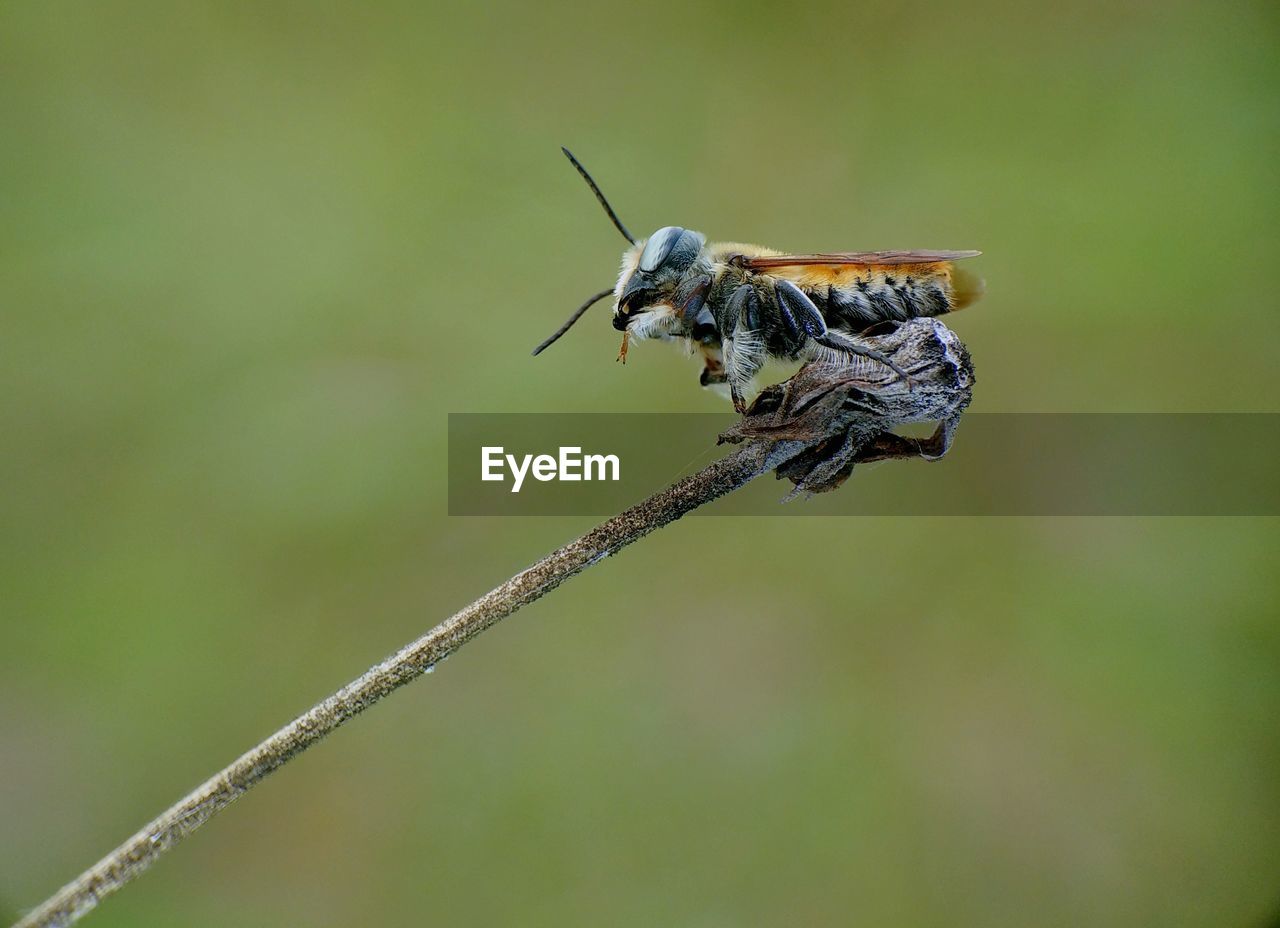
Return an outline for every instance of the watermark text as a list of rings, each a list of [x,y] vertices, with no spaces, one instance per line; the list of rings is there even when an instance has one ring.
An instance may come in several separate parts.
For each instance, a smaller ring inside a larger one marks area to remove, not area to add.
[[[601,480],[620,481],[620,458],[613,454],[583,454],[582,447],[570,446],[559,447],[557,455],[546,454],[518,456],[506,453],[503,446],[484,446],[481,450],[481,480],[486,481],[505,481],[510,475],[512,482],[511,493],[519,493],[527,476],[532,475],[534,479],[542,482],[555,481],[571,482]]]

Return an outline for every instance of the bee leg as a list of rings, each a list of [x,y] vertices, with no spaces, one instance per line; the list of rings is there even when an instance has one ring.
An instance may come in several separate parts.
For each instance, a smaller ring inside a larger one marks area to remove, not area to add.
[[[823,346],[846,354],[866,357],[876,361],[888,367],[913,389],[914,382],[908,373],[887,356],[880,352],[862,345],[838,333],[828,330],[813,340]]]
[[[719,383],[727,383],[730,388],[730,395],[735,411],[740,415],[745,414],[747,406],[740,387],[741,382],[740,377],[734,366],[732,358],[732,341],[726,341],[723,347],[724,361],[719,370]]]
[[[789,280],[777,279],[774,291],[780,316],[790,333],[797,337],[802,333],[815,339],[827,334],[828,329],[823,315],[809,296]]]
[[[762,354],[756,346],[735,344],[731,341],[725,341],[725,377],[730,386],[730,394],[736,413],[745,414],[748,404],[744,395],[747,388],[762,365]]]

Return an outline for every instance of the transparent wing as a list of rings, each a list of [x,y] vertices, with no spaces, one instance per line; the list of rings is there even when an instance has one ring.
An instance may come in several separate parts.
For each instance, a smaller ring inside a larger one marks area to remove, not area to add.
[[[778,268],[821,265],[832,266],[861,266],[923,264],[946,262],[979,256],[982,252],[971,250],[899,250],[872,252],[848,252],[759,256],[748,256],[741,259],[743,266],[753,270],[769,270]]]

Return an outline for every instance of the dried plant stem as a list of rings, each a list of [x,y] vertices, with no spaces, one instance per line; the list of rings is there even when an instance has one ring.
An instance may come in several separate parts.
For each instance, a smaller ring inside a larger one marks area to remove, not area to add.
[[[159,857],[272,772],[393,691],[425,673],[476,635],[552,590],[586,568],[683,515],[734,490],[779,465],[803,447],[795,442],[749,444],[607,521],[524,570],[426,633],[264,740],[169,808],[112,852],[20,920],[15,928],[65,926],[79,919],[105,898],[148,869]]]
[[[973,370],[967,351],[956,336],[934,319],[914,319],[875,343],[910,375],[910,380],[866,380],[855,365],[812,362],[784,384],[765,389],[748,415],[722,437],[744,444],[737,450],[605,522],[521,572],[414,641],[266,739],[187,795],[106,857],[23,918],[15,928],[69,925],[148,868],[156,859],[276,769],[391,692],[428,671],[476,635],[588,567],[655,530],[775,469],[803,492],[823,492],[841,484],[857,461],[944,454],[959,416],[971,397]],[[940,422],[938,434],[928,444],[899,438],[883,431],[894,424],[930,420]]]

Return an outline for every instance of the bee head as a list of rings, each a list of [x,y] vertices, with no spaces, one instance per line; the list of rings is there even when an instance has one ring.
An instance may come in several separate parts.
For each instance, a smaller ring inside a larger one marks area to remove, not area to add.
[[[640,314],[655,310],[672,308],[677,292],[695,265],[705,243],[705,238],[699,233],[679,227],[669,226],[660,229],[646,240],[637,244],[624,255],[622,271],[615,291],[616,301],[613,326],[622,331]]]
[[[586,300],[562,326],[532,352],[537,355],[567,332],[590,307],[611,294],[615,297],[613,326],[636,338],[684,335],[708,344],[719,337],[712,314],[704,304],[711,282],[709,261],[700,257],[706,240],[700,233],[674,226],[661,228],[646,240],[637,242],[620,220],[591,176],[567,149],[561,150],[590,188],[616,229],[633,246],[624,254],[622,270],[615,288],[595,294]]]

